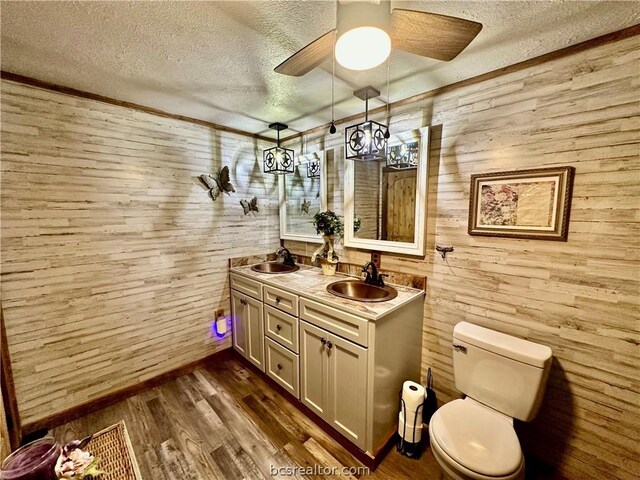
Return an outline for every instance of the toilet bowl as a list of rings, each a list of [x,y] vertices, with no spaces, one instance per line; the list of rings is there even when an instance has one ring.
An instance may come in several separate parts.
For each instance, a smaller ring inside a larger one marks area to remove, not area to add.
[[[464,400],[456,400],[441,407],[433,416],[429,425],[429,438],[432,452],[438,463],[447,475],[454,480],[517,480],[524,479],[524,458],[511,419],[478,403],[468,397]]]
[[[429,436],[432,453],[445,474],[455,480],[524,480],[524,458],[517,435],[513,427],[513,418],[528,422],[535,417],[543,397],[552,357],[551,348],[461,321],[454,327],[453,342],[453,363],[456,388],[466,395],[465,399],[454,400],[444,405],[434,413],[429,424]]]

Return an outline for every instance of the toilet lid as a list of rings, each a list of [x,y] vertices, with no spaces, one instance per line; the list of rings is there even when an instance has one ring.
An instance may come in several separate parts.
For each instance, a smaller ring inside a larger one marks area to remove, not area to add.
[[[522,454],[518,438],[510,421],[499,414],[493,412],[489,409],[465,400],[455,400],[441,407],[432,418],[430,424],[431,432],[441,448],[453,459],[468,469],[483,475],[492,476],[506,476],[516,471],[520,466],[522,459]]]

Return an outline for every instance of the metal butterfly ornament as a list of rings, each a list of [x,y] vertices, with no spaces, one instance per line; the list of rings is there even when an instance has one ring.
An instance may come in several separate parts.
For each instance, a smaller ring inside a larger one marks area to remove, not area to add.
[[[251,212],[259,212],[259,210],[257,204],[257,197],[254,196],[250,201],[246,200],[240,200],[240,203],[243,208],[244,212],[244,216]]]
[[[218,173],[216,176],[203,174],[198,177],[208,189],[208,193],[211,199],[215,201],[222,192],[226,193],[228,195],[236,190],[230,182],[229,166],[224,166]]]
[[[311,203],[311,202],[306,200],[304,198],[300,208],[302,214],[303,213],[309,214],[309,210]]]

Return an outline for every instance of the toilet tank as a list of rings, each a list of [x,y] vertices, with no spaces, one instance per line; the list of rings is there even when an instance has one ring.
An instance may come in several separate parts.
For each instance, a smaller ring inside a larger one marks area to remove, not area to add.
[[[548,347],[465,322],[460,322],[455,326],[453,336],[453,362],[456,388],[468,396],[510,417],[525,421],[531,421],[538,412],[544,393],[552,358],[552,350]]]

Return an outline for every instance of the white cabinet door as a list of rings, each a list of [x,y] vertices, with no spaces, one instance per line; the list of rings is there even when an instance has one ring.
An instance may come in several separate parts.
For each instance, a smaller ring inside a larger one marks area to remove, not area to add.
[[[328,421],[329,395],[329,365],[326,344],[330,335],[325,331],[306,322],[300,320],[300,400],[320,417]]]
[[[246,358],[247,357],[246,348],[247,331],[246,328],[246,317],[245,308],[246,296],[234,290],[231,290],[232,323],[233,348]]]
[[[259,368],[264,372],[264,335],[263,312],[263,302],[250,297],[245,297],[245,314],[246,336],[246,358]]]
[[[360,448],[365,449],[367,394],[367,366],[368,350],[335,335],[330,335],[327,344],[327,356],[329,360],[329,417],[327,421]]]

